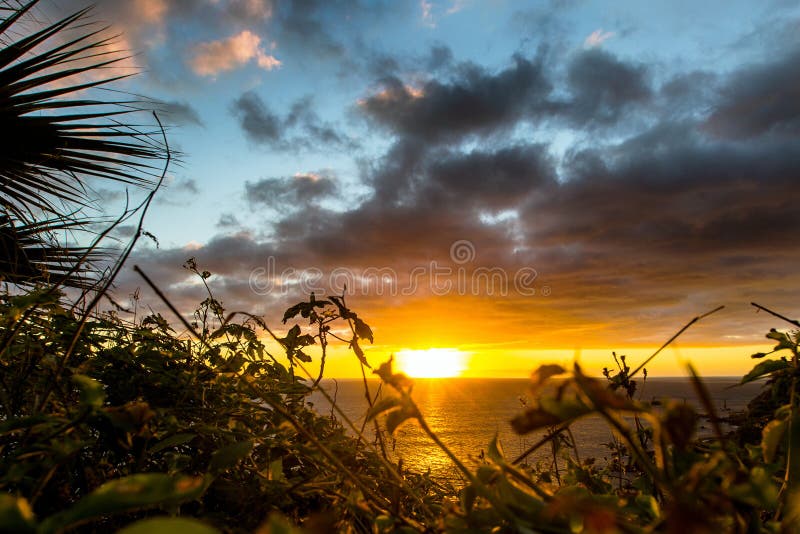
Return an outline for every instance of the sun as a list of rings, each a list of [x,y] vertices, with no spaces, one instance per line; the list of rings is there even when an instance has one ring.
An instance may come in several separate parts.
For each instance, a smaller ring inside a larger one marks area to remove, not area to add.
[[[396,362],[400,371],[411,377],[422,378],[442,378],[459,376],[465,368],[465,354],[458,349],[446,348],[432,348],[423,350],[401,350],[396,355]]]

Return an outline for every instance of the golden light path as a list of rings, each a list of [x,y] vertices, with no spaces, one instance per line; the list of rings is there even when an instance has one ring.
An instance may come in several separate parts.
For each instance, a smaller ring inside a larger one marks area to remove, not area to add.
[[[457,349],[447,348],[433,348],[422,350],[415,350],[405,349],[395,353],[397,369],[410,377],[423,378],[442,378],[459,376],[466,367],[466,354]]]

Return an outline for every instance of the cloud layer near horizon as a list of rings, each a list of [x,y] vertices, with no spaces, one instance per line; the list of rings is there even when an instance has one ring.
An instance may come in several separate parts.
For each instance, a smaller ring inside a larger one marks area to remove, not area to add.
[[[426,54],[398,54],[369,48],[357,37],[349,41],[331,30],[331,20],[355,25],[402,18],[410,8],[387,2],[354,7],[346,2],[262,2],[246,0],[213,2],[214,16],[197,17],[196,4],[182,0],[141,0],[147,26],[132,26],[132,36],[161,31],[166,41],[184,44],[170,51],[201,80],[249,67],[266,71],[280,65],[317,65],[322,59],[352,77],[360,92],[340,112],[350,123],[328,121],[318,107],[325,90],[315,86],[282,102],[265,88],[247,87],[228,95],[226,114],[253,150],[293,157],[328,151],[352,157],[356,175],[323,170],[316,159],[302,173],[244,175],[231,193],[249,213],[214,214],[221,232],[191,246],[140,250],[136,259],[185,309],[201,295],[179,266],[191,255],[214,274],[221,295],[233,308],[280,314],[281,307],[304,296],[296,280],[267,296],[254,292],[250,275],[274,257],[278,270],[316,268],[325,275],[346,268],[358,279],[365,270],[391,270],[405,288],[419,268],[431,270],[431,261],[454,270],[499,269],[511,279],[522,269],[535,269],[534,295],[516,291],[439,296],[428,282],[411,295],[380,295],[373,289],[353,298],[354,306],[384,317],[389,307],[421,309],[422,321],[444,321],[423,316],[433,301],[448,303],[455,319],[506,328],[512,337],[535,337],[546,346],[599,346],[621,338],[627,342],[658,343],[692,316],[719,305],[761,300],[776,308],[792,310],[798,295],[800,249],[798,225],[800,150],[800,41],[787,41],[774,50],[721,69],[658,63],[649,53],[620,55],[604,47],[625,38],[625,29],[598,29],[583,34],[571,49],[560,46],[557,38],[506,54],[501,63],[486,64],[462,58],[444,43],[432,43]],[[760,340],[763,326],[735,318],[692,338],[708,345]],[[179,42],[175,22],[191,20],[209,34],[194,43]],[[464,11],[439,4],[415,15],[428,26]],[[183,121],[202,125],[202,115],[178,97],[171,104]],[[507,335],[478,325],[473,336],[481,342],[498,343]],[[452,245],[468,241],[475,254],[462,264],[451,256]],[[542,21],[550,33],[560,26],[554,15],[524,13],[519,19]],[[139,283],[131,274],[120,282],[126,289]],[[153,59],[153,68],[162,81],[169,77]],[[271,40],[279,47],[272,57]]]

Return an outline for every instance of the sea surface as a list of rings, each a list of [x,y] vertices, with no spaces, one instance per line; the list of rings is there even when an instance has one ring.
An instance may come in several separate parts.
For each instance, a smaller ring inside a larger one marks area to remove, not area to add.
[[[463,462],[474,466],[495,436],[499,437],[507,458],[513,459],[542,438],[544,431],[521,436],[514,433],[509,421],[524,410],[532,395],[528,388],[529,381],[525,379],[495,379],[449,378],[445,379],[415,379],[412,395],[432,430]],[[399,428],[393,437],[388,438],[387,446],[394,460],[403,459],[406,466],[422,471],[430,470],[431,476],[454,481],[459,480],[459,474],[449,459],[421,430],[415,422],[409,421]],[[731,377],[711,377],[704,380],[720,416],[743,410],[748,402],[761,390],[762,384],[758,382],[737,386],[739,379]],[[580,458],[592,457],[600,461],[610,456],[609,444],[614,440],[611,430],[599,417],[587,417],[575,423],[572,428]],[[367,407],[363,381],[359,379],[327,380],[322,385],[344,414],[359,428],[363,426]],[[700,414],[704,412],[687,378],[648,378],[644,384],[638,380],[637,400],[652,402],[671,399],[692,404]],[[314,393],[309,400],[320,414],[333,414],[330,403],[321,393]],[[525,461],[547,465],[553,460],[551,447],[545,445]],[[369,381],[370,393],[379,397],[390,393],[379,389],[379,381]],[[699,426],[699,435],[711,435],[710,424],[701,419]],[[371,422],[363,434],[374,441],[374,429]]]

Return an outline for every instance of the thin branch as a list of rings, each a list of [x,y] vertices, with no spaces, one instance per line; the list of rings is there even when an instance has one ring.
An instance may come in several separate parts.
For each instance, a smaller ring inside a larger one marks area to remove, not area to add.
[[[787,317],[780,314],[769,309],[754,302],[751,302],[751,305],[770,314],[787,322],[795,326],[800,328],[800,321],[787,318]]]
[[[697,322],[723,309],[725,305],[723,305],[696,317],[691,320],[675,334],[657,350],[634,370],[628,376],[630,379],[634,376],[659,354],[659,353],[673,342],[688,329]]]

